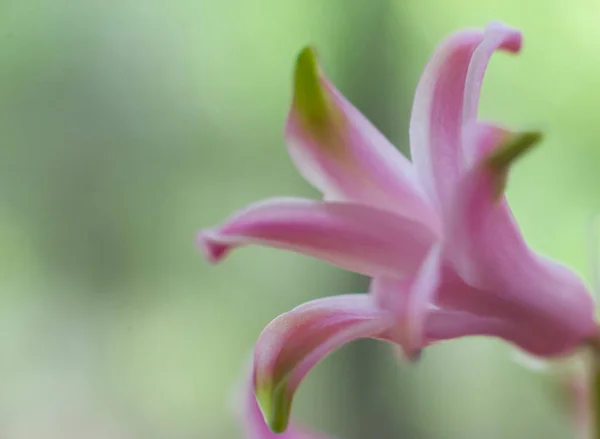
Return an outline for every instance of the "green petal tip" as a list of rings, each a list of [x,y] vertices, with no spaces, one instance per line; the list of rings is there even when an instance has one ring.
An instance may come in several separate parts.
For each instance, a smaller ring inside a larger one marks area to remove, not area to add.
[[[256,395],[257,401],[267,424],[272,432],[278,434],[283,433],[288,427],[291,409],[292,399],[287,390],[287,380],[283,380],[274,386],[266,388],[262,390],[257,390]]]
[[[309,125],[318,130],[324,128],[327,121],[330,107],[329,104],[329,99],[322,85],[317,53],[313,47],[307,46],[299,53],[296,63],[294,82],[294,105],[299,114]]]
[[[498,170],[506,170],[514,161],[522,156],[538,143],[539,143],[542,138],[541,132],[525,132],[514,134],[511,138],[495,151],[490,156],[487,161],[490,166]]]
[[[536,145],[542,138],[541,132],[524,132],[514,134],[501,146],[488,157],[487,162],[488,166],[493,170],[496,175],[496,179],[494,191],[494,199],[499,200],[506,189],[508,170],[513,163]]]

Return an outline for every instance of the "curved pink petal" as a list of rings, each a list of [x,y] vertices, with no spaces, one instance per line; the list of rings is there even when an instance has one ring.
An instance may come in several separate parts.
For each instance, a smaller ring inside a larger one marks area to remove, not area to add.
[[[443,248],[441,243],[432,247],[419,270],[411,286],[407,314],[408,321],[407,326],[409,330],[408,343],[405,347],[410,354],[415,355],[426,345],[425,335],[426,329],[425,327],[428,311],[437,299],[437,293],[441,283],[443,274]]]
[[[369,275],[385,275],[402,276],[415,270],[431,244],[436,238],[431,230],[421,223],[397,215],[390,212],[361,205],[348,203],[315,201],[299,199],[271,199],[250,206],[235,215],[218,228],[202,231],[198,237],[198,242],[210,262],[219,262],[232,248],[252,244],[256,244],[288,250],[312,256],[349,270]]]
[[[369,295],[361,294],[354,294],[324,298],[306,303],[280,316],[268,325],[260,336],[255,348],[254,367],[254,386],[261,409],[271,429],[276,432],[286,431],[294,393],[309,370],[328,354],[346,343],[359,338],[382,338],[393,324],[393,318],[386,312],[379,309]]]
[[[432,343],[470,336],[483,336],[500,338],[537,354],[547,355],[563,353],[564,349],[560,347],[563,329],[551,323],[538,313],[490,289],[484,290],[476,288],[464,282],[446,262],[441,262],[434,276],[434,281],[424,272],[425,284],[431,287],[428,291],[429,301],[421,309],[421,317],[416,321],[420,326],[408,324],[413,334],[422,338],[412,339],[413,353]]]
[[[318,65],[315,52],[310,48],[306,48],[300,53],[296,66],[294,100],[289,114],[285,132],[286,141],[290,155],[302,175],[313,185],[323,193],[328,200],[350,201],[391,210],[422,221],[434,227],[438,226],[437,219],[419,186],[411,163],[327,80]]]
[[[469,336],[488,336],[499,337],[505,339],[510,339],[519,338],[513,334],[518,334],[518,330],[511,321],[496,317],[492,317],[458,310],[440,308],[428,311],[424,328],[424,344],[428,344],[442,341],[456,339]]]
[[[504,317],[523,329],[520,340],[511,340],[525,350],[540,356],[551,356],[565,353],[592,335],[595,329],[593,301],[584,284],[574,273],[557,263],[536,254],[530,250],[520,233],[503,193],[510,164],[536,141],[537,137],[528,134],[514,137],[469,171],[460,182],[452,213],[447,223],[447,251],[453,267],[469,286],[479,290],[475,293],[466,288],[456,288],[454,300],[464,309],[469,307],[478,312],[485,312]]]
[[[513,342],[522,342],[527,339],[532,343],[539,343],[526,325],[514,322],[514,309],[507,308],[501,301],[494,301],[484,297],[486,293],[465,283],[452,270],[445,261],[440,246],[435,246],[426,258],[420,271],[415,277],[410,279],[374,278],[371,284],[370,293],[378,306],[390,312],[394,319],[394,324],[382,338],[393,341],[392,347],[405,359],[413,361],[419,358],[422,349],[433,343],[470,336],[489,336],[501,338]]]
[[[469,152],[468,160],[465,170],[465,174],[472,173],[474,168],[482,163],[502,146],[514,139],[515,135],[507,130],[494,124],[472,122],[465,125],[463,129],[464,149]],[[469,273],[473,266],[471,253],[468,249],[470,240],[462,235],[456,235],[454,224],[459,219],[453,218],[454,212],[450,211],[446,213],[445,223],[446,245],[445,253],[452,261],[453,267],[468,281],[476,283],[475,274]],[[504,186],[506,175],[501,175],[497,180]],[[469,233],[468,227],[461,228],[462,233]],[[504,199],[500,194],[501,202],[505,203]],[[495,193],[493,199],[499,198]],[[460,193],[456,196],[460,200]],[[452,208],[457,208],[455,203]]]
[[[311,431],[303,427],[292,421],[286,431],[280,434],[273,433],[267,425],[261,412],[254,392],[252,367],[248,369],[252,372],[245,378],[241,395],[242,399],[238,412],[239,421],[244,434],[244,439],[331,439],[323,434]]]
[[[396,278],[379,276],[372,279],[369,290],[369,293],[378,307],[389,312],[394,320],[394,325],[387,333],[385,338],[395,342],[391,347],[396,355],[405,360],[414,361],[419,358],[420,350],[423,346],[416,347],[414,342],[411,317],[410,312],[412,288],[415,280],[413,276],[402,278]]]
[[[499,49],[515,53],[520,51],[522,44],[522,34],[517,30],[498,22],[492,22],[486,27],[482,41],[473,52],[468,68],[465,81],[463,109],[463,120],[466,122],[477,119],[480,93],[484,76],[491,57],[495,51]]]
[[[451,202],[457,181],[463,168],[462,133],[463,124],[476,118],[480,89],[486,67],[493,52],[499,49],[517,53],[521,45],[521,36],[518,31],[497,23],[492,23],[484,32],[476,30],[460,32],[448,38],[436,51],[423,72],[415,94],[410,124],[410,141],[412,160],[416,167],[418,175],[427,193],[440,209]]]
[[[392,340],[401,345],[404,355],[410,360],[418,358],[421,350],[427,343],[425,335],[426,331],[425,327],[429,312],[435,304],[437,293],[442,280],[443,257],[441,244],[433,245],[428,254],[424,259],[420,267],[413,276],[402,279],[381,276],[373,278],[370,287],[370,293],[379,307],[389,312],[393,317],[395,322],[388,335]]]
[[[380,308],[388,311],[397,317],[405,315],[408,304],[410,288],[413,282],[413,277],[402,278],[398,278],[379,276],[372,279],[370,285],[369,292],[372,296],[374,301]]]

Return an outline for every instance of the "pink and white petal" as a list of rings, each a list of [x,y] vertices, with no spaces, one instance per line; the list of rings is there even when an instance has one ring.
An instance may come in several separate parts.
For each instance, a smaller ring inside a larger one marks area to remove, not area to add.
[[[584,284],[576,274],[557,263],[541,257],[529,249],[520,232],[502,192],[505,184],[510,164],[521,154],[530,147],[537,138],[530,136],[518,136],[495,151],[466,174],[460,184],[451,218],[447,222],[448,252],[454,268],[462,279],[471,286],[481,290],[479,306],[489,306],[499,312],[505,311],[517,325],[526,324],[529,334],[523,333],[523,340],[514,341],[522,348],[534,354],[546,357],[565,353],[592,335],[595,329],[593,301]]]
[[[471,123],[466,126],[465,137],[471,144],[466,147],[476,152],[477,160],[461,178],[451,211],[447,214],[444,222],[446,242],[446,252],[452,263],[453,267],[462,278],[475,287],[480,287],[485,283],[480,266],[492,268],[476,255],[476,248],[480,245],[477,239],[483,232],[482,228],[490,221],[499,227],[497,235],[501,248],[512,249],[519,254],[528,254],[529,250],[521,234],[504,195],[509,169],[513,161],[541,140],[538,133],[515,134],[490,125],[482,125]],[[490,248],[485,255],[496,255],[498,250]],[[512,263],[508,259],[504,263]]]
[[[369,293],[378,307],[387,311],[392,315],[395,323],[393,327],[389,330],[384,338],[394,342],[390,346],[394,353],[403,361],[414,361],[418,359],[418,350],[412,348],[411,332],[409,328],[409,311],[411,287],[414,281],[414,277],[396,278],[379,276],[372,279],[369,290]]]
[[[495,337],[522,347],[527,347],[529,352],[534,351],[543,355],[548,352],[553,352],[556,347],[556,342],[552,340],[555,335],[551,327],[549,332],[544,331],[547,326],[537,326],[539,322],[534,318],[530,320],[520,319],[514,320],[514,316],[505,318],[490,316],[458,310],[446,309],[429,310],[427,317],[425,338],[427,344],[475,336],[484,337]]]
[[[413,282],[413,277],[397,278],[380,276],[372,278],[368,292],[372,295],[374,301],[380,308],[388,311],[398,318],[406,315],[406,311],[408,306],[410,289]]]
[[[497,337],[514,344],[536,355],[546,356],[550,353],[564,352],[559,345],[564,338],[561,327],[554,324],[545,317],[515,301],[502,296],[502,292],[491,290],[480,290],[466,283],[444,263],[439,271],[435,293],[435,303],[430,302],[421,320],[423,338],[418,345],[422,347],[437,342],[471,336]]]
[[[489,285],[479,289],[467,283],[447,266],[436,297],[436,311],[428,311],[428,319],[434,314],[439,321],[450,323],[450,318],[455,313],[457,317],[462,314],[465,318],[465,322],[453,323],[454,331],[450,327],[445,335],[428,333],[429,339],[447,339],[470,335],[478,335],[499,337],[540,358],[556,357],[567,353],[582,341],[581,337],[574,336],[572,331],[562,323],[536,306],[532,306],[528,298],[521,300],[515,297],[515,293]],[[430,320],[427,321],[427,331],[431,331]]]
[[[418,271],[413,276],[402,279],[381,276],[373,278],[369,290],[374,302],[382,309],[386,309],[393,317],[395,322],[385,338],[394,341],[397,346],[392,347],[396,350],[401,347],[402,357],[411,361],[417,359],[422,349],[427,345],[426,334],[426,324],[429,312],[435,304],[437,293],[442,284],[443,269],[442,244],[435,244],[430,250]]]
[[[254,391],[253,378],[253,373],[250,373],[245,380],[241,395],[242,399],[238,413],[240,425],[245,439],[331,439],[327,435],[315,432],[305,428],[292,420],[286,431],[280,434],[273,433],[267,425],[259,407]],[[253,368],[248,368],[251,372]]]
[[[393,318],[386,312],[377,307],[369,294],[353,294],[325,298],[306,303],[280,316],[268,325],[260,336],[255,348],[254,367],[254,383],[256,395],[263,414],[271,430],[275,432],[284,432],[287,427],[294,393],[306,374],[322,359],[332,351],[353,340],[360,338],[384,338],[388,329],[393,325]]]
[[[473,272],[474,263],[470,249],[470,238],[461,234],[469,234],[469,227],[457,227],[457,223],[460,219],[456,218],[456,214],[464,200],[464,191],[460,191],[468,178],[482,178],[480,170],[475,168],[479,166],[498,149],[504,146],[514,138],[515,134],[499,126],[489,123],[470,122],[463,127],[464,149],[468,154],[468,158],[462,179],[458,184],[459,191],[455,196],[457,201],[452,204],[452,210],[446,212],[444,220],[446,243],[445,253],[451,260],[453,268],[466,280],[476,286],[478,284],[475,278],[477,274]],[[501,209],[509,209],[503,194],[497,194],[494,188],[493,202],[502,205]],[[506,174],[492,180],[502,180],[502,184],[506,183]],[[518,230],[516,223],[511,228]],[[477,183],[471,182],[471,186]],[[462,233],[457,236],[457,232]]]
[[[316,201],[290,198],[286,199],[272,199],[254,204],[236,214],[222,225],[214,229],[202,230],[198,236],[198,243],[209,261],[218,262],[233,248],[253,244],[288,250],[315,257],[345,269],[373,276],[380,275],[403,276],[414,272],[436,238],[431,230],[423,224],[387,211],[350,203]]]
[[[404,279],[397,279],[386,277],[378,277],[371,280],[370,293],[378,306],[389,311],[394,316],[395,322],[394,327],[390,329],[387,338],[402,346],[404,357],[410,360],[417,359],[420,355],[421,350],[430,342],[427,337],[429,313],[433,310],[437,310],[438,295],[441,289],[445,288],[445,276],[446,270],[442,242],[431,247],[421,266],[414,276]]]
[[[457,339],[469,336],[488,336],[499,337],[504,339],[511,338],[516,338],[512,335],[517,329],[513,323],[504,319],[471,313],[458,310],[434,308],[428,312],[426,320],[424,337],[427,344],[450,340]]]
[[[509,52],[516,53],[520,51],[522,44],[522,32],[498,22],[492,22],[485,28],[483,40],[473,52],[469,65],[465,82],[463,110],[463,122],[475,121],[478,116],[478,110],[480,94],[484,76],[490,60],[494,52],[499,49],[505,50]]]
[[[410,288],[410,293],[407,314],[407,327],[409,331],[408,344],[404,347],[409,356],[417,356],[422,348],[427,344],[425,337],[426,329],[426,321],[428,313],[437,300],[438,291],[442,285],[444,262],[443,244],[439,243],[432,247],[429,252],[415,278]]]
[[[327,200],[350,201],[387,209],[422,221],[436,228],[439,224],[417,181],[412,165],[330,82],[322,72],[313,49],[305,48],[299,55],[296,66],[294,98],[285,130],[286,143],[292,159],[305,179],[322,192]]]
[[[459,32],[449,37],[436,51],[424,70],[416,90],[409,129],[412,158],[422,185],[441,213],[451,201],[463,166],[462,135],[462,127],[465,122],[476,116],[478,99],[484,72],[492,53],[499,49],[515,53],[520,49],[521,37],[517,31],[496,23],[489,26],[485,32],[474,30]]]

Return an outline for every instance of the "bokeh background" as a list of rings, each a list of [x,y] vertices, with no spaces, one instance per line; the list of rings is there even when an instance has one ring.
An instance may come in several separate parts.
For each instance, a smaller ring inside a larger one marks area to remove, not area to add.
[[[304,257],[255,247],[238,251],[216,268],[207,265],[193,244],[198,228],[215,225],[234,210],[260,198],[277,195],[318,196],[294,169],[282,143],[282,129],[291,96],[291,74],[296,53],[306,44],[316,44],[327,73],[347,97],[405,152],[408,148],[407,130],[413,91],[425,62],[441,39],[454,30],[499,19],[524,30],[525,46],[520,56],[496,55],[484,85],[482,115],[518,129],[541,128],[546,134],[543,145],[519,163],[512,175],[508,196],[526,237],[535,248],[564,261],[591,281],[589,252],[596,244],[587,224],[600,207],[600,82],[600,3],[595,0],[462,1],[426,0],[105,0],[4,0],[0,10],[0,439],[219,439],[242,438],[229,404],[254,340],[270,319],[305,300],[331,294],[366,290],[366,280]],[[515,364],[512,349],[498,341],[471,339],[429,348],[418,367],[398,363],[385,345],[366,341],[347,346],[323,362],[301,387],[294,413],[303,421],[344,439],[572,438],[556,381]]]

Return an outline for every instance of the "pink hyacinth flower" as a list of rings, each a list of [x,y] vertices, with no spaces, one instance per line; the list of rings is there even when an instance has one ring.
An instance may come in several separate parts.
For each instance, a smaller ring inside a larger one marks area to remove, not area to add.
[[[441,44],[427,65],[416,90],[410,125],[411,164],[330,83],[319,67],[313,49],[302,50],[296,65],[294,98],[286,129],[286,141],[291,157],[302,175],[324,194],[324,201],[281,199],[263,201],[240,211],[219,227],[201,232],[197,240],[210,261],[219,262],[231,249],[255,243],[302,253],[373,278],[369,294],[323,298],[300,306],[274,320],[262,333],[255,349],[254,382],[259,404],[273,432],[286,430],[293,394],[306,373],[329,352],[354,339],[365,337],[386,340],[401,346],[409,358],[433,342],[471,335],[497,336],[532,354],[543,357],[563,356],[596,333],[591,296],[578,276],[556,262],[536,254],[524,242],[503,193],[511,164],[539,140],[539,133],[516,134],[476,119],[483,74],[494,51],[519,52],[522,34],[497,22],[482,30],[459,31]]]

